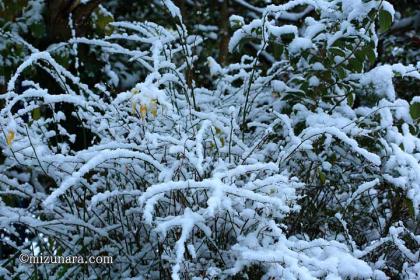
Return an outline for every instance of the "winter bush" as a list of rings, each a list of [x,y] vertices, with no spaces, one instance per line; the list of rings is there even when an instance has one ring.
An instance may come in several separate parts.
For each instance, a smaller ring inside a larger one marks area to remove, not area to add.
[[[236,30],[229,41],[229,51],[238,61],[222,65],[213,57],[205,57],[207,72],[196,66],[204,57],[205,38],[190,32],[177,7],[169,0],[160,3],[174,23],[172,29],[150,22],[111,22],[112,33],[96,38],[73,36],[68,42],[54,44],[40,51],[11,30],[4,34],[25,45],[26,56],[8,81],[0,113],[2,161],[0,168],[0,244],[13,252],[0,261],[0,274],[3,279],[198,279],[384,279],[393,278],[415,279],[420,277],[419,243],[420,180],[419,97],[399,98],[392,80],[419,81],[418,65],[376,64],[378,34],[390,28],[394,14],[393,6],[386,1],[316,0],[293,0],[281,5],[267,5],[260,18],[250,20],[238,15],[230,17],[230,25]],[[107,84],[98,81],[82,82],[77,71],[69,71],[57,58],[64,52],[76,58],[82,45],[102,60],[104,72],[115,85],[122,79],[131,89],[116,92]],[[30,265],[20,263],[17,258],[21,253],[52,255],[111,255],[116,261],[111,265]],[[35,68],[49,76],[50,85],[38,83]]]

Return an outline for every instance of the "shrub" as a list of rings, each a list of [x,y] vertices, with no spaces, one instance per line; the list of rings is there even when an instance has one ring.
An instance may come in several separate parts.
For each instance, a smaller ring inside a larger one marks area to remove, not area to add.
[[[150,22],[110,22],[112,34],[98,38],[76,37],[40,52],[25,41],[27,55],[8,82],[0,117],[4,161],[0,164],[0,222],[2,246],[11,252],[1,262],[0,275],[6,279],[61,278],[212,279],[317,279],[363,278],[382,279],[399,276],[407,279],[419,277],[419,229],[420,181],[419,98],[399,99],[392,78],[420,79],[418,69],[414,65],[388,64],[376,65],[378,28],[384,33],[391,25],[395,10],[385,1],[290,1],[285,4],[267,6],[260,19],[248,21],[239,16],[231,16],[231,24],[236,30],[230,40],[229,51],[239,60],[221,66],[214,57],[207,57],[207,72],[199,71],[198,62],[203,60],[204,37],[191,34],[178,9],[170,0],[162,2],[176,25],[172,29]],[[115,90],[99,80],[82,81],[76,71],[68,71],[57,58],[65,49],[77,58],[77,50],[81,45],[102,58],[104,72],[117,84],[121,78],[132,84],[127,90]],[[16,257],[22,253],[56,255],[111,255],[116,259],[112,266],[20,264]],[[37,81],[34,70],[49,74],[49,82]],[[13,33],[8,33],[18,41],[24,40]]]

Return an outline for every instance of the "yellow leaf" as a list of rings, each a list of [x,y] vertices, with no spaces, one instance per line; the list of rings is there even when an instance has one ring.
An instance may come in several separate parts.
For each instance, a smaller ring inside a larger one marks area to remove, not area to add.
[[[15,135],[14,131],[10,130],[9,131],[7,135],[6,140],[7,145],[11,145],[11,144],[14,139]]]
[[[144,119],[146,117],[147,113],[147,106],[143,104],[141,104],[140,107],[140,114],[142,119]]]
[[[39,107],[37,109],[36,107],[33,111],[32,109],[32,116],[33,120],[37,120],[41,118],[41,111]]]
[[[139,92],[139,90],[137,88],[133,88],[131,91],[131,93],[136,94],[140,93]]]
[[[156,99],[153,99],[151,102],[151,114],[155,117],[156,117],[158,113],[157,108],[158,110],[157,103]]]
[[[326,174],[321,171],[323,170],[319,169],[318,168],[318,173],[321,184],[325,184],[326,180]]]
[[[225,144],[225,139],[222,137],[220,137],[220,142],[221,140],[222,148]]]
[[[136,103],[134,102],[132,102],[132,114],[135,114],[136,112]]]

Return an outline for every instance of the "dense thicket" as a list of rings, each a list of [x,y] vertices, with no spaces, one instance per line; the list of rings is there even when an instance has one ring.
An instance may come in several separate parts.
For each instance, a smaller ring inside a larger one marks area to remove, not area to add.
[[[340,279],[420,279],[420,157],[419,36],[420,15],[416,1],[353,0],[225,1],[135,1],[1,0],[0,9],[0,279]],[[116,259],[112,265],[62,264],[29,265],[20,263],[17,257],[21,254],[68,256],[111,255]]]

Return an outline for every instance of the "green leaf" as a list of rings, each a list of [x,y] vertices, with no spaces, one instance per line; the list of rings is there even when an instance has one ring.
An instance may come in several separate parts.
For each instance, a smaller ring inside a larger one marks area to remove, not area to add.
[[[367,59],[369,60],[370,64],[374,65],[373,64],[375,63],[376,57],[374,50],[374,45],[369,44],[365,46],[360,50],[356,52],[355,53],[356,58],[360,61],[363,62]]]
[[[295,34],[293,33],[287,33],[283,34],[280,36],[283,43],[288,44],[295,38]]]
[[[363,65],[364,67],[363,61],[358,59],[356,56],[355,58],[351,59],[349,59],[348,63],[348,67],[351,71],[356,72],[361,72],[363,69]]]
[[[326,174],[321,171],[323,170],[319,169],[318,172],[319,177],[321,184],[325,184],[326,178]]]
[[[352,107],[354,103],[354,97],[353,93],[351,93],[347,95],[347,102],[350,107]]]
[[[276,59],[280,60],[282,54],[284,50],[284,46],[281,44],[274,43],[273,46],[273,54]]]
[[[334,83],[335,81],[335,79],[333,77],[333,72],[331,72],[328,68],[327,70],[320,72],[318,75],[321,80],[325,81],[330,84]]]
[[[328,50],[333,54],[333,58],[335,56],[345,57],[346,55],[344,51],[340,48],[336,47],[332,47]]]
[[[112,34],[113,30],[113,27],[110,25],[114,20],[113,16],[111,15],[101,13],[99,9],[96,14],[97,14],[95,24],[97,31],[106,35],[108,35]]]
[[[365,49],[361,49],[361,50],[355,52],[354,54],[356,58],[360,61],[364,61],[365,56],[366,54],[364,50]]]
[[[379,31],[382,32],[386,32],[391,27],[392,23],[392,16],[389,12],[382,9],[382,10],[379,11]]]
[[[415,119],[415,120],[420,118],[420,103],[415,103],[410,106],[410,114],[413,119]]]
[[[41,38],[46,35],[46,28],[43,22],[36,22],[30,26],[30,28],[32,35],[36,38]]]
[[[337,70],[336,68],[339,77],[340,79],[344,79],[346,77],[346,73],[343,67],[339,66],[338,68],[337,66]]]
[[[39,107],[37,109],[36,107],[33,111],[32,109],[32,116],[33,120],[37,120],[40,119],[41,115],[41,111]]]
[[[367,58],[368,58],[371,65],[373,65],[375,63],[376,59],[376,55],[373,48],[368,48],[367,53]]]
[[[405,198],[405,203],[408,210],[408,214],[413,218],[415,217],[415,212],[412,200],[408,199],[410,198]]]

